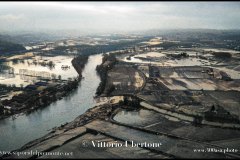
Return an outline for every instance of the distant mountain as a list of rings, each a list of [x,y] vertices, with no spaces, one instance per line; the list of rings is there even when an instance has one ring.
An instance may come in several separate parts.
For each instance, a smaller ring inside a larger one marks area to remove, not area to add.
[[[150,30],[146,30],[139,33],[139,34],[146,35],[162,36],[181,37],[181,38],[186,37],[184,38],[188,37],[209,38],[214,38],[214,39],[218,38],[223,39],[240,40],[240,30],[226,30],[208,29],[154,29]]]
[[[55,39],[50,36],[46,34],[27,34],[23,33],[25,34],[13,34],[9,35],[9,34],[0,35],[0,40],[2,40],[15,43],[19,44],[26,45],[30,43],[39,43],[39,42],[55,40],[56,38]]]
[[[28,31],[18,32],[1,32],[0,30],[0,40],[2,40],[19,44],[26,46],[30,44],[37,44],[48,41],[55,41],[66,38],[66,36],[60,32],[32,32]]]

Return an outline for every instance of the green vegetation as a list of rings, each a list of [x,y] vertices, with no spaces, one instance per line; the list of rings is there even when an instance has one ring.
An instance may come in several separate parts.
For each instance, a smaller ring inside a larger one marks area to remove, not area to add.
[[[96,93],[97,95],[101,95],[103,92],[105,88],[107,79],[107,72],[114,66],[117,61],[115,55],[113,54],[104,54],[102,58],[102,63],[96,67],[97,73],[99,74],[101,81],[97,89]],[[114,90],[114,86],[110,86],[107,90],[107,94],[113,91]]]
[[[82,70],[84,69],[85,65],[87,62],[89,57],[85,55],[80,55],[76,57],[72,60],[72,64],[76,71],[78,72],[80,78],[81,76],[82,78]]]

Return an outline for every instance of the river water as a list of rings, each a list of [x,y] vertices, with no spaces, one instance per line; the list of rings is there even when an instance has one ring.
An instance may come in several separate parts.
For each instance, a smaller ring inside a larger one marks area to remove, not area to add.
[[[28,142],[41,137],[48,133],[52,128],[73,120],[78,116],[84,113],[88,109],[92,107],[96,104],[93,97],[100,82],[100,79],[97,74],[95,70],[96,66],[101,63],[101,55],[94,55],[89,57],[88,63],[86,65],[82,73],[84,78],[80,83],[78,89],[74,91],[68,96],[62,99],[57,101],[46,107],[35,111],[27,115],[21,115],[17,116],[17,118],[13,120],[11,117],[0,121],[0,151],[9,151],[14,150],[19,148]]]

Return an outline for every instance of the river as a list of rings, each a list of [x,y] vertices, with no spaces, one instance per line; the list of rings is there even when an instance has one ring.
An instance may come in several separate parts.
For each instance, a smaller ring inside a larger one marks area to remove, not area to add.
[[[73,120],[78,116],[84,113],[88,109],[94,106],[96,103],[93,98],[93,97],[100,82],[100,79],[97,74],[95,70],[96,66],[101,63],[101,55],[90,55],[88,62],[85,67],[82,74],[84,78],[80,83],[78,88],[66,97],[53,103],[46,107],[35,111],[27,115],[21,115],[17,116],[17,118],[13,120],[11,117],[0,121],[0,151],[9,151],[14,150],[19,148],[30,141],[41,137],[48,133],[53,128],[60,125]]]

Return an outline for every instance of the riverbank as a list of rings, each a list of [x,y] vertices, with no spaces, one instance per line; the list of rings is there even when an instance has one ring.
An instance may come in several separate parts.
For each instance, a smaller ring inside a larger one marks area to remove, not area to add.
[[[98,96],[102,96],[100,95],[104,94],[104,90],[106,89],[107,77],[107,72],[112,69],[112,68],[116,63],[117,62],[116,58],[114,54],[104,54],[102,58],[102,63],[96,67],[96,70],[100,77],[101,81],[96,91],[96,95]],[[111,88],[111,86],[106,90],[108,90],[106,94],[110,93],[114,88]]]
[[[225,158],[229,157],[234,158],[239,158],[239,155],[232,153],[221,153],[207,152],[203,154],[197,152],[193,152],[193,148],[197,145],[199,149],[209,148],[224,149],[224,144],[216,144],[207,140],[209,137],[214,136],[215,141],[229,136],[228,130],[216,129],[212,133],[204,132],[204,137],[196,135],[195,131],[199,133],[199,129],[204,130],[210,130],[202,126],[193,126],[187,123],[183,123],[174,120],[152,110],[145,110],[143,116],[141,112],[142,108],[138,108],[131,106],[121,104],[123,103],[107,104],[108,103],[90,108],[83,114],[79,116],[73,121],[62,125],[54,129],[49,133],[43,137],[28,143],[19,149],[10,153],[28,153],[37,151],[43,153],[68,152],[73,154],[67,156],[53,155],[55,154],[41,155],[23,154],[19,155],[15,154],[9,154],[2,157],[3,159],[8,158],[71,158],[91,158],[95,157],[106,158],[135,158],[139,157],[154,158],[217,158]],[[100,146],[94,147],[92,142],[98,143],[99,139],[103,143],[113,142],[120,145],[120,147],[116,147]],[[124,122],[119,119],[115,119],[116,116],[122,116],[121,111],[125,111],[124,116],[130,116],[139,119],[133,123],[134,122],[125,119]],[[185,128],[189,127],[193,130],[187,135],[180,132],[174,132],[174,128]],[[229,144],[233,148],[238,144],[237,142],[225,141],[225,144]],[[158,120],[161,120],[160,127],[156,125]],[[237,131],[234,131],[232,137],[236,136]],[[216,135],[217,132],[221,132],[223,135]],[[160,146],[156,147],[156,143],[161,144]],[[132,115],[131,112],[140,113]],[[147,143],[148,145],[143,146],[141,145]]]
[[[6,117],[13,116],[13,120],[15,118],[14,115],[22,113],[29,113],[37,109],[45,107],[58,100],[61,99],[66,96],[73,90],[77,88],[80,81],[79,77],[65,82],[59,82],[57,81],[53,82],[47,86],[37,86],[36,83],[33,85],[29,86],[26,87],[22,92],[22,93],[12,97],[12,99],[8,100],[7,99],[2,101],[1,100],[1,104],[3,109],[3,114],[0,118],[1,119],[8,118]],[[37,89],[41,87],[44,88],[43,90]],[[45,83],[43,82],[36,82],[39,83]],[[35,85],[36,85],[35,89],[34,86]]]
[[[102,54],[90,56],[82,72],[82,77],[84,77],[79,84],[77,89],[72,90],[68,95],[59,100],[53,102],[49,105],[35,110],[28,114],[18,114],[15,119],[10,118],[6,118],[0,121],[0,128],[5,131],[0,133],[0,142],[1,140],[0,150],[6,150],[11,151],[19,148],[25,144],[33,140],[41,137],[49,133],[51,129],[57,126],[64,124],[73,120],[78,116],[84,113],[88,109],[95,105],[95,102],[93,98],[95,95],[96,89],[99,85],[100,79],[95,70],[96,66],[101,63]],[[76,72],[74,68],[75,67],[70,67]],[[68,69],[65,73],[69,71]]]
[[[72,61],[72,64],[78,73],[79,77],[66,80],[57,79],[49,81],[41,81],[34,83],[36,84],[29,85],[24,88],[21,89],[22,93],[14,96],[9,100],[7,99],[0,102],[0,119],[4,119],[10,117],[11,115],[14,120],[16,114],[23,113],[29,113],[37,109],[45,107],[58,100],[61,99],[66,96],[73,90],[77,88],[81,79],[82,75],[82,71],[88,59],[88,56],[77,56],[79,57],[75,57]]]
[[[124,96],[123,100],[119,100],[119,102],[113,105],[109,99],[106,103],[87,110],[85,113],[79,116],[73,121],[69,123],[64,123],[60,126],[53,129],[50,133],[39,139],[32,141],[16,151],[28,152],[37,150],[39,152],[70,152],[74,154],[67,157],[55,155],[31,156],[33,155],[11,156],[11,158],[95,158],[93,157],[103,158],[159,158],[240,158],[238,154],[220,153],[208,152],[204,154],[192,150],[198,146],[197,149],[214,148],[221,150],[227,147],[234,148],[238,148],[240,133],[237,129],[217,127],[212,125],[207,125],[199,123],[194,123],[185,118],[180,119],[174,114],[167,114],[153,108],[148,108],[140,104],[154,101],[153,97],[158,98],[161,92],[157,94],[149,94],[151,90],[155,91],[160,90],[163,92],[161,97],[173,95],[174,99],[166,99],[167,103],[178,101],[178,96],[182,96],[184,92],[167,90],[161,86],[157,86],[149,78],[147,83],[142,83],[146,77],[141,77],[139,73],[140,68],[136,65],[122,64],[115,64],[113,72],[106,69],[105,80],[110,82],[116,85],[115,89],[113,93],[120,96]],[[134,145],[135,147],[126,148],[110,147],[94,147],[92,142],[99,142],[115,142],[118,144],[138,144],[149,143],[145,147]],[[197,104],[184,97],[179,102],[187,102]],[[159,147],[154,147],[152,144],[159,143],[163,144]],[[108,68],[107,60],[101,64]],[[156,99],[159,101],[165,101],[165,99]],[[145,96],[140,100],[139,95]],[[150,69],[150,76],[153,76]],[[219,112],[220,107],[215,111]],[[98,97],[102,99],[107,97]],[[91,72],[86,73],[91,75]]]
[[[19,149],[17,150],[21,151],[31,147],[49,139],[53,138],[61,134],[76,128],[79,127],[86,125],[88,123],[97,119],[101,119],[103,120],[109,117],[116,108],[121,107],[118,105],[114,105],[116,106],[110,105],[103,104],[105,105],[101,105],[93,107],[87,110],[84,114],[80,115],[77,117],[72,121],[68,123],[63,124],[60,126],[52,128],[52,129],[49,133],[44,136],[40,138],[27,143]]]

